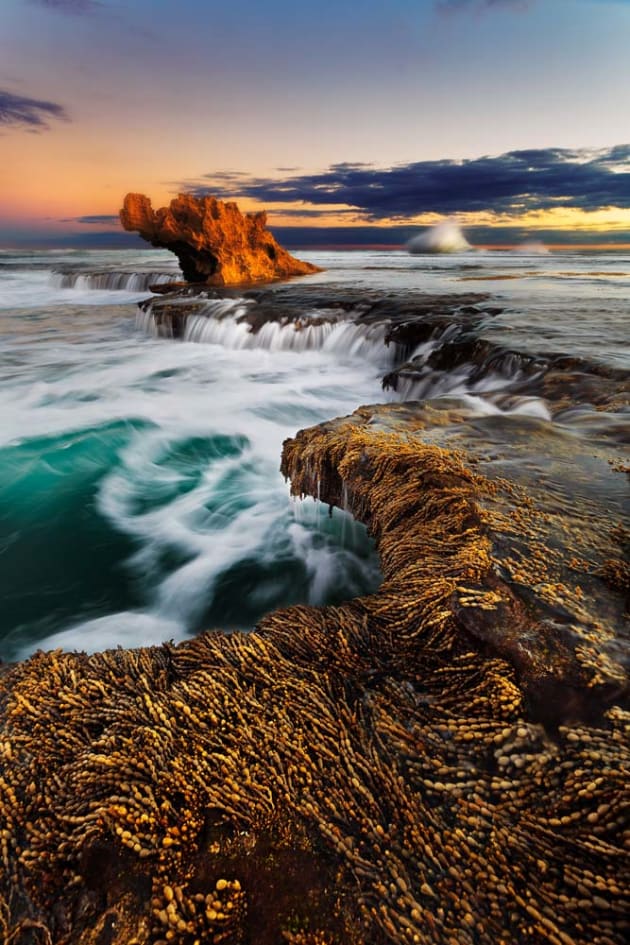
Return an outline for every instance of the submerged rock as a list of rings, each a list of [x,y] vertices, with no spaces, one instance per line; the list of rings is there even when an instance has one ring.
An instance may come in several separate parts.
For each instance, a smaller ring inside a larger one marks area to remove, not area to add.
[[[509,452],[500,417],[478,418],[456,401],[436,407],[414,404],[362,408],[352,416],[303,431],[284,445],[283,468],[296,492],[348,507],[371,527],[385,578],[378,593],[330,608],[294,607],[268,615],[251,634],[211,632],[176,646],[86,654],[40,653],[0,675],[0,933],[7,942],[77,945],[193,945],[197,942],[315,945],[383,945],[390,943],[486,945],[527,941],[533,945],[619,945],[626,941],[629,873],[623,838],[628,808],[627,640],[620,646],[628,575],[621,560],[628,535],[616,519],[626,481],[596,450],[575,460],[545,423],[525,419]],[[536,458],[540,441],[551,461]]]
[[[242,214],[235,202],[222,202],[211,196],[199,197],[182,194],[172,200],[169,206],[154,211],[149,198],[143,195],[131,193],[125,197],[120,219],[125,230],[136,231],[153,246],[170,250],[178,257],[181,270],[187,282],[223,286],[280,279],[319,271],[316,266],[296,259],[280,246],[267,228],[265,212]]]

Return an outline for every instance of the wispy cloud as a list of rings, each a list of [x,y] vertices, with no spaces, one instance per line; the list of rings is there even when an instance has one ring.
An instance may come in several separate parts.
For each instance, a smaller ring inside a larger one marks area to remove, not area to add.
[[[255,177],[227,172],[204,175],[200,180],[181,182],[179,188],[198,194],[209,193],[221,197],[249,197],[268,204],[344,205],[355,208],[371,220],[406,219],[425,213],[447,214],[488,211],[520,215],[527,212],[570,207],[588,211],[610,206],[630,209],[630,145],[619,146],[597,151],[552,148],[512,151],[501,155],[458,161],[446,160],[424,161],[382,169],[363,164],[336,164],[321,172],[276,178]]]
[[[119,222],[119,216],[110,214],[98,214],[94,215],[87,215],[76,217],[62,218],[58,220],[58,222],[67,223],[75,223],[91,225],[99,225],[117,223]]]
[[[103,214],[101,215],[87,215],[76,218],[76,222],[83,224],[99,224],[119,223],[119,217],[117,214],[113,215],[107,215]]]
[[[492,8],[503,8],[524,9],[530,6],[534,0],[436,0],[435,5],[438,11],[445,13],[451,13],[462,10],[469,9],[473,9],[480,10]]]
[[[46,130],[49,126],[49,119],[55,119],[69,121],[69,117],[63,106],[49,101],[33,99],[0,89],[0,127],[7,126],[28,128],[36,131]]]
[[[64,13],[77,15],[95,12],[102,4],[98,0],[29,0],[30,3],[47,9]]]

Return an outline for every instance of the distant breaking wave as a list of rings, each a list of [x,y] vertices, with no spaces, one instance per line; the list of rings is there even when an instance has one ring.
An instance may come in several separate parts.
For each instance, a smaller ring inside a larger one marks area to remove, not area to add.
[[[452,221],[445,221],[429,228],[409,241],[406,246],[408,252],[412,254],[429,254],[465,252],[473,248],[466,239],[460,226]]]
[[[550,251],[548,248],[542,241],[533,240],[531,241],[526,241],[514,247],[512,252],[519,254],[530,255],[549,255]]]

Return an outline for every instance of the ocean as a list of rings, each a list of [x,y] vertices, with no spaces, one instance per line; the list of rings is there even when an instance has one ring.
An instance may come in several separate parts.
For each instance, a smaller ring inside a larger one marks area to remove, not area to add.
[[[291,603],[331,604],[376,590],[381,579],[378,560],[366,529],[345,512],[312,500],[294,501],[279,470],[282,442],[302,428],[350,413],[361,404],[454,398],[482,414],[539,418],[575,444],[607,443],[616,462],[630,442],[629,376],[630,254],[571,252],[470,252],[442,255],[409,255],[403,251],[338,251],[297,254],[323,268],[321,273],[275,286],[170,299],[149,289],[179,277],[175,258],[160,250],[3,252],[0,261],[0,658],[21,660],[39,648],[97,650],[183,639],[204,629],[251,629],[266,612]]]

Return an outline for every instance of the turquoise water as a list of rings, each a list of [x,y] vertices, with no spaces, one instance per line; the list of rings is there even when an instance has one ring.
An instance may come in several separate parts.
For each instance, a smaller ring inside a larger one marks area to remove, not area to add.
[[[336,509],[332,517],[314,501],[295,503],[278,469],[283,440],[301,427],[347,411],[380,395],[380,373],[353,358],[330,361],[321,352],[293,353],[237,352],[212,346],[156,341],[135,328],[135,300],[148,294],[55,288],[49,270],[11,269],[0,289],[0,368],[2,379],[0,415],[0,657],[20,658],[40,646],[93,649],[114,645],[136,645],[181,638],[208,627],[251,628],[265,612],[292,603],[330,604],[376,588],[380,579],[377,559],[364,528]],[[50,301],[42,303],[44,278],[49,282]],[[30,306],[28,286],[34,271],[36,284]]]
[[[136,549],[133,539],[114,528],[98,510],[97,500],[103,477],[117,464],[119,453],[144,425],[130,421],[119,421],[58,436],[34,438],[0,450],[0,492],[4,601],[2,620],[4,629],[3,647],[9,655],[15,646],[19,651],[27,638],[35,640],[52,632],[79,613],[86,615],[136,606],[139,602],[138,590],[125,577],[122,564]]]

